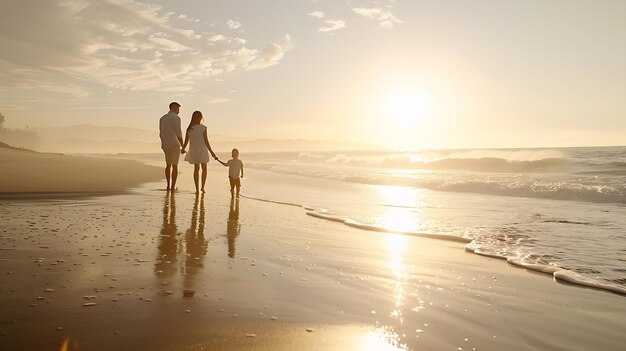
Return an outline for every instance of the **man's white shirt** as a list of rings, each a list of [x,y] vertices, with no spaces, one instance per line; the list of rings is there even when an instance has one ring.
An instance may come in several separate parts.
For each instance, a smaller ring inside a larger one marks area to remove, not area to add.
[[[159,125],[160,136],[161,142],[161,148],[164,150],[168,150],[181,147],[178,137],[182,139],[181,124],[181,120],[179,116],[170,110],[167,114],[160,118]]]

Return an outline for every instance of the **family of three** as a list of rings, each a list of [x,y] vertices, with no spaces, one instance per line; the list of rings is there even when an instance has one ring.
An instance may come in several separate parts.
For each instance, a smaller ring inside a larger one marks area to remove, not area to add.
[[[194,180],[196,193],[204,193],[207,174],[207,164],[210,160],[209,151],[213,158],[223,165],[229,168],[229,178],[231,197],[235,196],[235,188],[237,197],[239,197],[241,185],[240,178],[243,178],[243,164],[239,157],[239,152],[236,148],[232,150],[232,158],[226,162],[219,160],[209,144],[206,126],[202,124],[203,116],[200,111],[194,111],[183,141],[181,126],[180,110],[181,104],[172,101],[169,105],[169,112],[160,118],[159,129],[162,149],[165,155],[166,165],[165,172],[167,183],[167,190],[175,190],[178,173],[178,164],[180,155],[185,154],[184,160],[194,165]],[[202,170],[201,187],[199,187],[200,177],[200,167]],[[189,151],[185,150],[189,144]]]

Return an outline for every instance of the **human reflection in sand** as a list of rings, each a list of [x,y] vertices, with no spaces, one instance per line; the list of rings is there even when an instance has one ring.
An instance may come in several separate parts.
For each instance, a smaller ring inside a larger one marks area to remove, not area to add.
[[[171,277],[175,275],[177,268],[177,260],[178,244],[176,220],[176,202],[174,192],[169,192],[165,195],[163,209],[163,220],[158,243],[158,256],[155,265],[155,273],[161,277]]]
[[[185,255],[186,257],[183,269],[183,288],[187,290],[193,289],[195,275],[203,268],[203,260],[207,252],[208,242],[205,238],[204,234],[205,226],[205,213],[204,194],[199,194],[195,197],[194,206],[192,212],[190,227],[185,231]]]
[[[233,258],[235,257],[235,253],[236,239],[239,235],[240,231],[239,216],[239,199],[231,198],[229,214],[227,224],[227,231],[228,253],[228,257]]]

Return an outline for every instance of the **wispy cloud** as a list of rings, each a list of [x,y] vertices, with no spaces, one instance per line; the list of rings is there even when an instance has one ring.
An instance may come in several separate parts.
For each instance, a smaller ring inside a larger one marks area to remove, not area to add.
[[[352,10],[356,13],[362,16],[373,19],[377,20],[379,28],[392,28],[395,23],[403,23],[390,12],[379,8],[353,8]]]
[[[232,71],[259,69],[277,64],[291,47],[291,38],[287,35],[280,44],[272,41],[260,48],[248,47],[246,39],[208,29],[209,33],[199,31],[198,22],[186,15],[163,11],[162,6],[142,3],[134,0],[102,0],[98,1],[68,0],[38,2],[36,7],[19,0],[3,0],[2,8],[11,10],[11,16],[4,16],[0,24],[0,65],[1,69],[0,90],[12,88],[40,90],[86,96],[93,83],[116,89],[179,92],[190,91],[200,81],[207,78],[212,79]],[[241,23],[231,19],[226,25],[233,29],[241,28]]]
[[[267,45],[260,53],[259,57],[253,61],[247,66],[248,70],[253,70],[267,67],[272,66],[278,63],[284,56],[286,52],[292,49],[293,44],[290,36],[286,34],[281,44],[279,44],[272,42]]]
[[[241,28],[241,23],[234,20],[228,20],[227,23],[228,28],[233,29],[237,29]]]
[[[316,18],[320,18],[320,19],[324,17],[325,16],[324,12],[320,11],[314,11],[310,13],[309,12],[309,16]]]
[[[317,31],[324,32],[332,32],[346,27],[345,21],[341,20],[325,20],[324,22],[324,26],[320,27]]]
[[[209,97],[206,99],[206,103],[209,104],[213,104],[224,103],[233,101],[233,99],[232,98],[214,97]]]

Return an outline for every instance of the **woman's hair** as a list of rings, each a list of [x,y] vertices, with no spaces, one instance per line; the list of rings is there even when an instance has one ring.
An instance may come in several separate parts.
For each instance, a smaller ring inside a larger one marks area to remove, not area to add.
[[[188,133],[191,130],[193,126],[200,124],[203,119],[202,113],[199,111],[194,111],[189,125],[186,130],[187,130]]]

